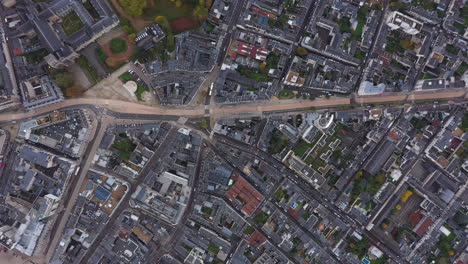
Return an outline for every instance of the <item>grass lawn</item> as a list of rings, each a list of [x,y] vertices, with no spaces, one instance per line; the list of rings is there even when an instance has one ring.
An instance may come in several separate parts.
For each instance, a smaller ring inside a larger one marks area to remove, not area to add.
[[[113,142],[112,147],[116,149],[118,151],[119,155],[120,158],[125,161],[129,160],[131,153],[132,153],[136,146],[130,139],[126,138]]]
[[[73,11],[63,18],[62,27],[66,35],[70,36],[71,35],[79,31],[84,25],[83,23],[76,13]]]
[[[136,96],[139,101],[142,101],[142,93],[149,90],[148,89],[146,86],[145,86],[138,83],[137,90],[135,93]]]
[[[365,25],[365,23],[363,23],[359,22],[356,27],[356,30],[351,33],[351,39],[356,40],[362,39],[361,38],[363,32],[363,29]]]
[[[91,82],[96,83],[101,80],[100,79],[96,70],[89,62],[86,57],[82,56],[80,56],[77,60],[77,64],[84,70],[88,73],[91,78]]]
[[[215,256],[220,250],[220,248],[215,245],[211,244],[209,244],[208,247],[208,251],[214,254]]]
[[[428,73],[424,73],[421,78],[422,80],[423,78],[423,80],[436,78],[436,76],[431,75],[433,74]]]
[[[297,146],[293,149],[293,151],[295,154],[297,156],[301,158],[302,158],[309,149],[312,148],[313,145],[306,142],[302,140],[301,140]]]
[[[134,80],[133,75],[128,72],[123,73],[121,76],[119,76],[120,81],[121,79],[122,81],[122,82],[126,83],[127,81]]]
[[[123,39],[119,38],[115,38],[110,41],[110,49],[112,53],[117,54],[122,53],[127,51],[128,47],[127,42]]]
[[[145,86],[147,85],[143,85],[138,82],[137,83],[137,90],[135,93],[135,95],[139,101],[142,101],[142,93],[150,90]],[[131,80],[136,82],[136,81],[132,75],[128,72],[126,72],[119,76],[120,81],[121,79],[122,81],[122,82],[126,83],[126,82]]]
[[[281,99],[293,99],[295,97],[293,92],[288,90],[283,90],[278,94],[278,98]]]
[[[157,16],[164,16],[170,21],[171,21],[184,16],[191,17],[194,7],[192,3],[188,1],[184,1],[184,3],[181,8],[176,7],[176,3],[169,0],[149,0],[148,3],[147,8],[144,9],[143,13],[145,17],[153,19]]]
[[[464,74],[464,72],[468,70],[468,64],[464,62],[457,68],[457,70],[455,72],[455,76],[460,76]]]

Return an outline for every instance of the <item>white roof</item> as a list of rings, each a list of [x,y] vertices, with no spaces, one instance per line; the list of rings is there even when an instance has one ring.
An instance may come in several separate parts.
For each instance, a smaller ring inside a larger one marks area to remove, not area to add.
[[[359,88],[358,94],[361,95],[371,95],[380,94],[384,92],[386,86],[382,83],[375,86],[374,86],[372,82],[367,81],[363,81],[365,82],[362,82]]]
[[[449,236],[451,234],[450,230],[448,230],[445,226],[442,226],[441,225],[440,230],[444,235]]]

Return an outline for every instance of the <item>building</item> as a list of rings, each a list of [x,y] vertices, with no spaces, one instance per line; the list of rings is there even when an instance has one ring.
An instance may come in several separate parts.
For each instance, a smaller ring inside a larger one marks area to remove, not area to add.
[[[266,61],[267,55],[268,57],[269,52],[267,49],[261,48],[248,44],[247,43],[239,42],[237,48],[237,54],[259,60],[263,62]]]
[[[30,0],[26,0],[23,8],[17,8],[24,23],[19,26],[16,33],[16,37],[26,37],[30,38],[37,36],[42,44],[49,53],[44,59],[51,67],[60,68],[70,66],[79,55],[77,52],[81,50],[114,27],[118,25],[119,21],[117,16],[109,5],[107,1],[95,0],[88,0],[89,6],[85,7],[83,1],[77,0],[56,0],[46,3],[40,2],[41,8],[36,8],[36,5]],[[72,19],[72,17],[82,24],[81,28],[75,32],[66,30],[63,26],[63,21]]]
[[[50,168],[54,165],[53,156],[43,151],[24,145],[19,151],[19,157],[29,162],[36,164],[45,168]]]
[[[37,203],[38,207],[35,216],[36,220],[40,221],[45,219],[55,214],[59,205],[60,199],[56,196],[52,194],[48,194],[43,197],[41,197]]]
[[[8,7],[6,8],[10,8],[14,6],[15,4],[16,6],[16,0],[2,0],[1,2],[3,6]]]
[[[249,184],[246,180],[239,176],[234,178],[235,184],[231,188],[225,195],[230,201],[236,201],[234,200],[242,201],[243,206],[241,210],[245,215],[251,216],[255,210],[260,204],[264,198],[256,189]]]
[[[382,94],[385,90],[385,84],[381,83],[382,84],[375,85],[371,82],[367,81],[365,81],[361,83],[358,91],[358,95],[377,95]]]
[[[314,125],[319,129],[323,131],[324,130],[328,129],[333,123],[334,119],[334,115],[332,114],[327,113],[325,114],[320,115],[320,117],[315,119],[314,121]]]
[[[386,23],[390,28],[391,30],[395,30],[400,29],[406,33],[411,35],[415,35],[422,31],[423,23],[415,19],[397,11],[393,11],[395,12],[391,12],[387,19]]]
[[[34,77],[30,79],[23,81],[20,86],[20,90],[23,103],[24,107],[30,109],[42,106],[62,100],[62,96],[60,90],[49,76],[45,75],[40,77]]]

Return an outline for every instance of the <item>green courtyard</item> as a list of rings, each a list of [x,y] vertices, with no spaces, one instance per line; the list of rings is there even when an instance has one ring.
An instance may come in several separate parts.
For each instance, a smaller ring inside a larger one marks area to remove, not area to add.
[[[84,25],[83,23],[77,14],[73,11],[64,17],[63,18],[62,27],[66,35],[70,36],[79,31]]]

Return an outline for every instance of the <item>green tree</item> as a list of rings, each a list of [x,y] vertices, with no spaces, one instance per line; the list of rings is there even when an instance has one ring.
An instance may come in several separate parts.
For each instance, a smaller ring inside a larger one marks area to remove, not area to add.
[[[200,126],[205,129],[209,128],[208,127],[208,124],[206,119],[202,119],[200,122]]]
[[[133,17],[138,17],[142,16],[143,12],[143,10],[146,6],[147,5],[147,1],[145,0],[119,0],[119,2],[120,4],[127,14]]]
[[[178,7],[178,8],[182,7],[183,3],[182,0],[177,0],[176,3],[176,7]]]
[[[161,26],[163,30],[167,33],[170,31],[172,31],[170,24],[168,20],[165,16],[158,16],[155,18],[155,22]]]
[[[400,47],[404,49],[408,49],[412,47],[413,47],[414,43],[410,40],[400,40],[399,43]]]
[[[339,29],[341,33],[351,33],[351,26],[350,19],[347,17],[341,18],[338,22]]]
[[[302,57],[302,56],[306,56],[308,53],[308,51],[303,47],[298,47],[296,50],[296,54]]]
[[[132,33],[128,35],[128,39],[132,42],[134,43],[136,38],[136,34],[134,33]]]
[[[175,50],[175,38],[173,34],[172,33],[168,33],[166,37],[166,50],[167,48],[168,52],[171,52]]]
[[[124,32],[128,34],[135,33],[136,33],[136,31],[133,27],[130,21],[124,18],[121,18],[120,20],[120,24],[119,24]]]
[[[193,11],[193,15],[194,19],[200,22],[205,21],[208,16],[208,9],[205,7],[204,2],[205,1],[201,0],[198,2],[203,2],[203,5],[200,5],[200,4],[195,7]]]

